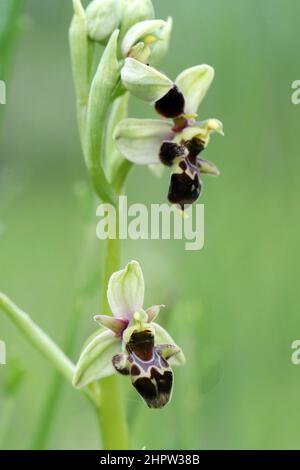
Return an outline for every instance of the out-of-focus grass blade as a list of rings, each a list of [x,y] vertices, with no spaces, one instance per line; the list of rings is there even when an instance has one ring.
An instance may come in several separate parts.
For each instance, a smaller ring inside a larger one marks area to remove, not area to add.
[[[25,371],[17,358],[12,358],[10,361],[9,368],[5,372],[4,381],[2,377],[0,395],[1,400],[0,413],[1,417],[0,424],[0,448],[4,449],[6,446],[7,439],[13,427],[12,425],[16,406],[16,401],[18,393],[23,382]]]
[[[19,18],[23,1],[24,0],[1,0],[0,3],[0,80],[7,80],[8,74],[9,66],[14,49],[14,46],[18,31],[19,27]],[[2,115],[4,107],[0,105],[0,119]]]
[[[1,78],[5,76],[7,72],[7,68],[11,53],[12,52],[18,29],[18,21],[23,1],[21,0],[1,0],[0,5],[0,74]]]

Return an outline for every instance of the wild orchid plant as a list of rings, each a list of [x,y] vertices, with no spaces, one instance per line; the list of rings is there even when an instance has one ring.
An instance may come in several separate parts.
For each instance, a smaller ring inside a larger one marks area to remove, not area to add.
[[[174,82],[154,68],[164,57],[168,49],[172,25],[170,18],[165,21],[155,19],[151,0],[93,0],[85,10],[80,0],[73,0],[74,14],[70,29],[70,45],[77,104],[78,123],[81,143],[86,165],[95,193],[102,202],[112,204],[117,211],[117,198],[124,190],[126,179],[132,164],[161,164],[172,169],[168,200],[181,208],[196,201],[200,194],[202,174],[219,175],[218,169],[213,164],[199,156],[208,145],[212,132],[223,133],[221,122],[215,119],[197,121],[197,110],[213,79],[214,71],[209,65],[194,66],[181,73]],[[129,376],[134,387],[150,408],[161,408],[170,401],[174,377],[171,366],[185,364],[184,355],[166,330],[155,321],[162,306],[156,305],[144,310],[144,278],[139,263],[133,260],[120,270],[120,244],[118,239],[108,239],[104,269],[102,311],[93,318],[102,327],[86,343],[75,366],[62,351],[29,317],[4,295],[0,294],[0,306],[40,352],[44,354],[69,382],[82,391],[92,402],[99,417],[103,446],[108,449],[129,448],[128,431],[118,374]],[[127,117],[129,94],[154,105],[155,109],[164,119],[133,119]]]

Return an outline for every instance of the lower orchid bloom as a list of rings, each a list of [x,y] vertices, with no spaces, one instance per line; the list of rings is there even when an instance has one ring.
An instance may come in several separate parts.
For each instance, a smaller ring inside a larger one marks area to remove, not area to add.
[[[180,74],[174,83],[155,69],[128,57],[122,70],[122,78],[124,86],[134,95],[144,100],[155,104],[156,111],[169,120],[137,119],[128,118],[121,121],[115,129],[114,138],[121,153],[130,161],[137,164],[146,165],[160,164],[171,167],[172,172],[168,196],[169,201],[183,208],[185,204],[190,204],[197,200],[200,195],[202,186],[201,174],[219,175],[219,171],[214,164],[199,157],[200,153],[206,148],[210,140],[210,136],[214,131],[223,135],[223,125],[218,119],[209,119],[201,122],[197,121],[197,110],[213,80],[214,72],[213,68],[207,65],[201,65],[189,68]]]
[[[173,384],[173,373],[170,365],[183,365],[185,361],[184,355],[166,330],[153,321],[159,313],[161,306],[155,305],[143,311],[144,293],[144,280],[142,271],[139,264],[135,261],[131,261],[125,268],[113,274],[110,279],[107,292],[108,300],[113,316],[97,315],[93,318],[105,329],[92,339],[83,350],[77,364],[73,382],[75,387],[81,388],[95,381],[113,374],[117,372],[131,377],[132,384],[150,408],[160,408],[167,404],[171,399]]]

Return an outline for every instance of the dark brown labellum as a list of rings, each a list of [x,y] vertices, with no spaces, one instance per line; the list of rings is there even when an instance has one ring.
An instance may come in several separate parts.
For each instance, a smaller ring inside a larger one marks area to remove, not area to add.
[[[155,103],[155,108],[158,113],[167,118],[174,118],[178,117],[184,113],[185,103],[184,96],[174,84],[174,87],[162,98]]]
[[[196,201],[200,195],[201,191],[201,185],[197,171],[193,176],[189,175],[185,170],[181,173],[174,173],[171,175],[171,179],[169,188],[168,199],[171,203],[180,205],[181,209],[184,210],[184,205],[189,205]]]
[[[160,149],[159,157],[161,162],[162,163],[167,166],[172,166],[173,163],[175,158],[179,156],[184,156],[186,152],[186,150],[184,146],[168,141],[164,141]]]
[[[170,399],[171,394],[172,390],[173,380],[173,375],[171,370],[160,370],[152,366],[150,374],[150,377],[146,376],[137,378],[133,383],[134,386],[139,393],[143,398],[147,404],[149,408],[161,408],[167,404]]]

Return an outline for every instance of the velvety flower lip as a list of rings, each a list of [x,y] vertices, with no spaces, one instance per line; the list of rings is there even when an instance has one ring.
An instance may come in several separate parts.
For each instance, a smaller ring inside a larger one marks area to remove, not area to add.
[[[197,121],[197,114],[198,108],[205,96],[214,78],[214,69],[206,64],[192,67],[184,71],[172,82],[165,76],[151,67],[139,63],[133,59],[126,59],[122,72],[122,76],[124,83],[132,93],[142,99],[153,103],[157,112],[167,120],[158,120],[126,119],[121,121],[115,129],[114,136],[117,145],[121,153],[130,161],[137,164],[147,165],[160,164],[171,168],[171,175],[168,196],[169,202],[176,204],[182,209],[196,201],[201,194],[203,173],[218,176],[220,172],[213,163],[200,157],[200,153],[204,151],[209,143],[211,134],[216,132],[223,135],[223,125],[218,119],[210,119],[203,121]]]
[[[190,161],[188,156],[180,161],[177,167],[177,171],[172,171],[168,195],[168,199],[171,203],[179,205],[182,210],[184,210],[184,207],[191,204],[197,200],[200,195],[201,191],[201,183],[200,181],[198,167],[193,165]]]
[[[163,345],[155,346],[154,341],[154,336],[152,331],[146,329],[140,332],[134,332],[126,346],[126,353],[124,353],[114,356],[113,361],[114,366],[118,372],[124,375],[131,375],[131,380],[133,385],[145,401],[150,408],[160,408],[166,405],[171,398],[173,381],[173,373],[166,359],[178,350],[170,345]],[[164,350],[168,351],[167,355]]]
[[[150,408],[161,408],[169,402],[172,394],[173,376],[171,365],[182,365],[185,361],[183,353],[165,329],[154,321],[158,315],[162,305],[154,305],[145,310],[143,308],[145,286],[143,274],[139,262],[131,261],[125,268],[113,274],[109,281],[107,295],[109,303],[113,316],[103,315],[96,315],[94,318],[104,329],[87,344],[81,355],[77,364],[73,382],[76,387],[80,388],[92,382],[117,372],[121,374],[130,376],[132,384]]]
[[[175,84],[168,92],[168,93],[157,101],[156,100],[155,107],[156,111],[164,117],[167,118],[174,118],[174,119],[183,115],[185,111],[185,99],[183,95]]]
[[[159,156],[160,162],[166,166],[172,167],[173,163],[174,163],[174,159],[178,157],[185,157],[189,154],[188,153],[187,147],[184,146],[176,143],[172,141],[163,141],[162,145],[160,147]]]

